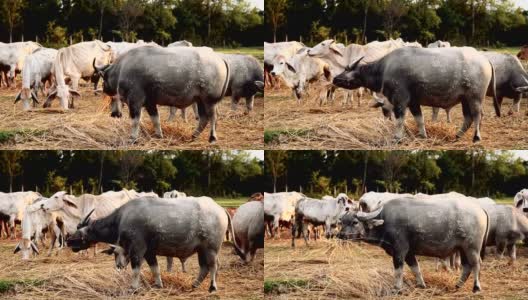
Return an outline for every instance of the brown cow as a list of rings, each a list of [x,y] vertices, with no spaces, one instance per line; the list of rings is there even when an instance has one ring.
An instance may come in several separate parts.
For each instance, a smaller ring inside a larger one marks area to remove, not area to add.
[[[528,60],[528,45],[523,45],[525,46],[522,46],[517,56],[520,60]]]

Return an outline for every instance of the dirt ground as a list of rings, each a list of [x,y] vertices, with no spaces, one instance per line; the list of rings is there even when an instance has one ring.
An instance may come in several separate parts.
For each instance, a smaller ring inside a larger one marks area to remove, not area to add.
[[[191,135],[197,125],[191,108],[187,108],[188,122],[183,122],[179,112],[176,120],[168,123],[169,107],[159,107],[164,138],[160,139],[154,136],[154,129],[144,108],[142,114],[140,139],[133,145],[129,140],[131,124],[128,114],[128,110],[125,106],[122,119],[111,118],[109,104],[101,95],[95,96],[90,86],[86,85],[80,89],[82,98],[75,101],[75,109],[65,112],[59,109],[58,99],[54,101],[51,109],[44,109],[40,107],[30,112],[24,112],[21,103],[13,104],[16,95],[20,89],[9,89],[2,87],[0,91],[0,148],[7,149],[48,149],[136,149],[140,150],[163,149],[202,149],[206,148],[237,149],[261,149],[263,145],[263,130],[264,108],[263,97],[256,97],[253,111],[250,115],[245,114],[245,99],[241,99],[237,112],[231,111],[231,97],[226,97],[220,102],[219,109],[220,116],[217,122],[217,130],[218,142],[214,145],[210,145],[208,141],[209,133],[209,125],[196,141],[191,141]],[[46,99],[40,99],[41,105]],[[39,98],[43,97],[39,92]]]
[[[482,141],[476,144],[472,143],[473,127],[470,128],[464,137],[457,141],[455,135],[462,124],[463,118],[461,104],[451,110],[451,123],[447,123],[445,113],[442,109],[439,115],[439,122],[433,123],[431,119],[432,111],[430,107],[422,107],[428,138],[424,139],[417,137],[418,131],[412,115],[408,112],[406,118],[406,136],[398,145],[393,141],[394,122],[383,118],[381,110],[369,107],[372,97],[368,92],[363,96],[358,107],[357,97],[351,105],[343,105],[343,90],[338,90],[334,102],[319,106],[319,96],[322,91],[322,84],[316,83],[310,88],[310,93],[300,105],[294,100],[291,90],[284,86],[280,89],[267,88],[265,92],[265,145],[267,149],[400,149],[404,150],[431,149],[462,149],[473,148],[496,149],[524,149],[528,147],[528,111],[526,99],[522,101],[520,113],[515,115],[507,115],[513,100],[504,98],[502,109],[503,118],[495,117],[492,98],[486,98],[484,108],[484,117],[481,124]]]
[[[45,251],[41,251],[40,255],[28,261],[22,261],[20,254],[12,254],[17,242],[3,239],[0,242],[0,298],[7,299],[106,299],[110,298],[127,299],[211,299],[263,299],[262,289],[264,256],[262,249],[258,251],[255,259],[250,265],[244,265],[238,256],[231,253],[233,248],[228,242],[224,243],[219,257],[220,267],[217,277],[218,292],[212,294],[208,293],[209,283],[209,275],[198,289],[192,290],[191,285],[198,273],[198,264],[196,254],[188,259],[186,265],[187,273],[182,273],[179,260],[175,259],[172,273],[166,273],[166,259],[158,256],[164,288],[160,289],[152,287],[154,280],[146,263],[142,264],[142,287],[134,293],[130,290],[131,270],[129,265],[126,270],[116,271],[113,256],[98,253],[94,258],[92,249],[87,255],[76,254],[65,248],[58,256],[47,257]],[[106,249],[104,244],[99,244],[98,251]]]
[[[364,243],[342,243],[337,240],[320,240],[312,242],[308,248],[301,239],[297,240],[295,249],[291,248],[289,239],[284,238],[280,240],[266,239],[264,274],[265,278],[265,299],[349,299],[353,298],[372,299],[427,299],[432,297],[439,299],[528,299],[528,248],[521,246],[517,253],[518,258],[514,265],[510,265],[507,258],[500,259],[495,255],[494,247],[489,248],[481,269],[481,279],[482,293],[472,294],[473,280],[472,274],[461,290],[456,290],[455,285],[460,275],[459,271],[436,270],[436,261],[432,258],[418,257],[419,262],[427,288],[416,288],[414,276],[406,265],[404,271],[404,286],[401,294],[396,294],[392,288],[394,283],[392,260],[381,248]]]

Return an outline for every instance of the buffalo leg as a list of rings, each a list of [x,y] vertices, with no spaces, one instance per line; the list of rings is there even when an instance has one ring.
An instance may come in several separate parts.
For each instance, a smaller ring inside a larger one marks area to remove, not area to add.
[[[155,131],[155,135],[160,138],[163,138],[163,134],[161,128],[160,120],[159,115],[156,104],[152,104],[154,105],[148,105],[147,104],[146,109],[150,117],[154,127]]]
[[[417,104],[410,105],[409,108],[414,118],[418,128],[419,132],[419,136],[423,138],[427,138],[426,130],[425,128],[423,115],[419,104],[415,102]]]
[[[129,109],[130,117],[132,120],[131,139],[135,141],[139,137],[139,133],[141,116],[143,99],[140,101],[129,100]],[[136,97],[144,97],[137,94],[133,96]],[[141,99],[137,99],[135,100],[139,100]]]
[[[471,116],[474,126],[474,133],[473,142],[477,142],[481,140],[480,127],[481,120],[482,114],[482,109],[480,101],[474,101],[470,103],[469,104],[471,115]]]
[[[461,260],[462,270],[461,275],[457,284],[456,283],[456,288],[461,288],[467,280],[471,272],[471,270],[465,251],[461,251]]]
[[[154,285],[160,288],[163,288],[162,280],[161,279],[159,266],[157,260],[155,253],[146,253],[145,255],[145,259],[149,265],[152,274],[155,279],[155,283]]]
[[[438,117],[440,108],[436,107],[433,107],[432,110],[432,120],[433,122],[437,122],[438,121]]]
[[[186,258],[180,258],[180,260],[182,268],[182,272],[185,273],[186,273],[186,268],[185,266]]]
[[[395,281],[395,286],[394,284],[395,290],[399,292],[402,288],[403,284],[403,271],[404,261],[400,254],[395,254],[393,257],[393,264],[395,272],[394,271]]]
[[[248,114],[253,110],[254,102],[254,95],[253,95],[249,97],[246,97],[246,109]]]
[[[446,108],[445,110],[447,119],[447,123],[451,123],[450,112],[451,108]]]
[[[138,289],[140,285],[140,271],[142,260],[142,258],[135,254],[131,255],[130,262],[131,260],[132,274],[133,272],[131,286],[134,289]]]
[[[420,268],[415,256],[410,254],[408,254],[405,259],[406,263],[408,264],[415,276],[417,284],[419,287],[424,288],[426,287]]]
[[[122,116],[122,108],[123,106],[120,97],[120,95],[115,95],[117,96],[113,96],[111,100],[111,117],[116,118],[121,118]]]
[[[173,262],[173,257],[166,256],[168,257],[166,257],[167,265],[167,272],[172,272]]]
[[[456,136],[458,138],[457,139],[462,137],[467,131],[471,125],[473,121],[472,117],[471,116],[471,112],[468,101],[464,99],[463,99],[461,103],[462,103],[462,108],[464,119],[462,126]]]
[[[514,96],[514,97],[512,105],[510,109],[509,114],[518,113],[520,110],[520,103],[522,95],[522,93],[519,93]]]
[[[237,109],[240,98],[239,96],[234,96],[233,94],[232,98],[231,107],[232,111],[236,111]]]
[[[207,262],[207,255],[205,251],[201,249],[198,253],[198,261],[200,269],[198,276],[192,285],[193,288],[197,288],[202,283],[206,276],[209,270]]]
[[[406,108],[399,105],[398,105],[394,107],[394,112],[396,120],[396,124],[395,139],[396,141],[400,141],[403,137],[404,133],[404,122],[406,110]]]
[[[169,112],[169,119],[168,117],[167,122],[170,122],[174,120],[176,116],[177,110],[177,108],[175,107],[170,107],[169,110],[170,114]]]
[[[199,137],[199,136],[203,131],[207,125],[209,121],[209,119],[206,113],[205,105],[200,100],[197,104],[199,120],[198,126],[192,136],[193,139],[195,139]]]
[[[510,262],[513,263],[515,262],[516,258],[516,247],[515,243],[510,243],[512,244],[508,244],[507,247],[508,254],[510,258]]]

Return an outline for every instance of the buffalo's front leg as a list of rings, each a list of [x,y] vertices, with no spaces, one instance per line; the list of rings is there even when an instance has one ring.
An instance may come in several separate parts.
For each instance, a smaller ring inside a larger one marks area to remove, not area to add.
[[[161,278],[159,266],[157,262],[156,255],[152,253],[146,253],[145,255],[145,259],[149,265],[150,268],[153,276],[155,280],[155,286],[160,287],[158,288],[163,288],[163,286]]]
[[[416,101],[415,104],[410,105],[409,107],[412,114],[418,127],[419,132],[419,136],[423,138],[427,138],[423,115],[420,106]]]
[[[160,121],[159,115],[156,104],[151,104],[153,105],[148,105],[146,106],[147,112],[148,112],[154,127],[156,136],[160,138],[163,138]],[[154,102],[149,102],[152,103]]]

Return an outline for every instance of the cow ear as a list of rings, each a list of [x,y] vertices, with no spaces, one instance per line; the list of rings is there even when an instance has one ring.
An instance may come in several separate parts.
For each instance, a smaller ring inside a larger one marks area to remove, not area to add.
[[[81,96],[79,92],[75,90],[71,89],[68,91],[75,97],[79,97]]]
[[[19,92],[16,97],[14,103],[16,104],[21,98],[21,92]]]
[[[338,48],[335,43],[332,43],[329,48],[330,50],[339,56],[343,57],[343,54],[340,48],[339,50],[339,46]]]
[[[16,246],[15,251],[14,249],[14,254],[15,254],[21,250],[20,245],[20,241]]]
[[[40,254],[37,246],[35,245],[33,241],[31,241],[31,248],[35,254],[36,253],[38,255]]]
[[[63,198],[63,202],[68,206],[75,208],[78,208],[76,204],[69,200],[65,198]]]
[[[286,62],[286,64],[288,68],[291,72],[296,73],[296,70],[295,69],[290,63]]]
[[[115,254],[114,253],[115,248],[111,247],[109,248],[104,250],[99,253],[101,253],[109,255]]]

